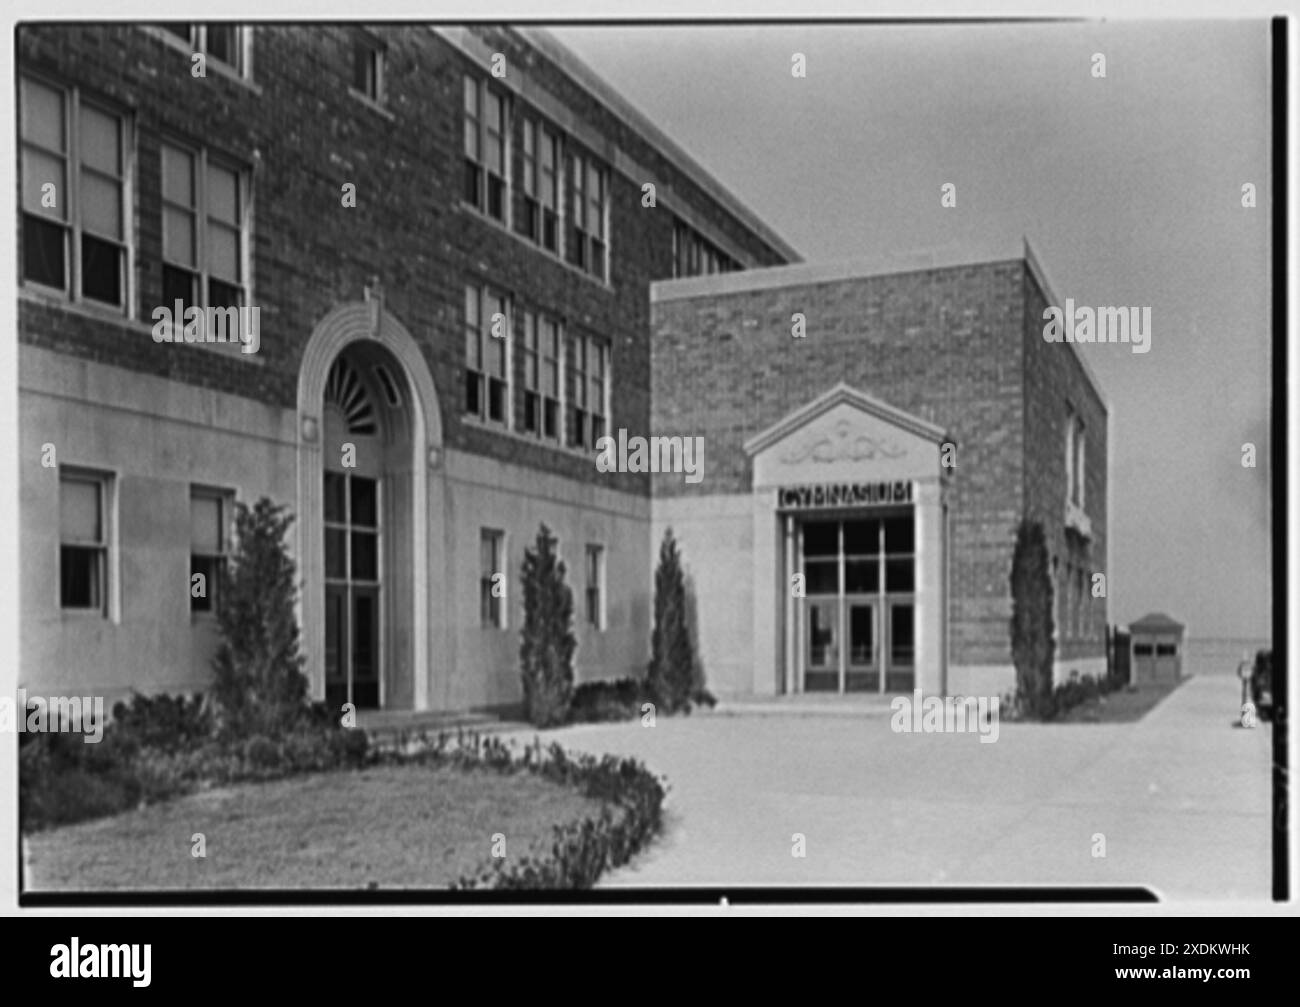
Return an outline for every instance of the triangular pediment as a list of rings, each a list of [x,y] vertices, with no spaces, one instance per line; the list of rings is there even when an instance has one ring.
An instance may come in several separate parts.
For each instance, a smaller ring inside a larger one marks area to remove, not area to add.
[[[842,383],[793,412],[746,442],[743,449],[753,458],[755,487],[838,480],[887,480],[932,478],[939,474],[940,445],[951,440],[944,429]]]

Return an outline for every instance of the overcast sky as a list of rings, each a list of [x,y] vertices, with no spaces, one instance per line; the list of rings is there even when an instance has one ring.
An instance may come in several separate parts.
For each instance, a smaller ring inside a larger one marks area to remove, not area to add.
[[[1123,623],[1155,609],[1187,622],[1191,636],[1268,637],[1271,617],[1271,509],[1268,472],[1270,367],[1270,41],[1267,21],[1001,25],[556,28],[555,33],[811,261],[861,257],[929,247],[1009,246],[1028,236],[1059,296],[1081,304],[1152,307],[1152,350],[1142,356],[1120,345],[1084,346],[1111,408],[1110,618]],[[940,185],[957,186],[957,209],[940,208]],[[807,56],[807,79],[790,76],[792,52]],[[1256,184],[1258,208],[1241,207],[1241,185]],[[1257,469],[1242,468],[1242,444],[1257,445]],[[1106,56],[1106,79],[1091,77],[1092,53]]]

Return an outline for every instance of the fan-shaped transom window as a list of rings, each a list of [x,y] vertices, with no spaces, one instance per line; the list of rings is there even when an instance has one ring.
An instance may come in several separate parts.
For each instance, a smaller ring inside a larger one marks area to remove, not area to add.
[[[334,405],[343,413],[348,433],[358,435],[375,435],[378,431],[374,406],[369,392],[356,371],[341,355],[334,362],[328,374],[324,397],[325,406]]]

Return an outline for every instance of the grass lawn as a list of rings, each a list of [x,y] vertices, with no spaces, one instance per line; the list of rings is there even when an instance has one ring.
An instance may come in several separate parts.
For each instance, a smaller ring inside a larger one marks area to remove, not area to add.
[[[1078,705],[1055,719],[1053,723],[1125,723],[1138,721],[1187,679],[1174,683],[1143,684],[1134,691],[1123,689]]]
[[[491,863],[493,833],[505,834],[508,861],[550,850],[553,826],[600,814],[600,803],[527,772],[506,775],[487,770],[412,765],[313,775],[211,790],[113,817],[40,832],[24,838],[25,886],[32,891],[130,889],[445,887]],[[207,858],[191,856],[193,833],[204,833]]]

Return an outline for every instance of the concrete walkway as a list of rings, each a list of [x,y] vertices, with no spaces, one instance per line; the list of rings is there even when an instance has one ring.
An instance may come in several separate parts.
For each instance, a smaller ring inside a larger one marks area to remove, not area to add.
[[[670,781],[666,833],[633,863],[607,876],[605,885],[1141,884],[1167,899],[1266,898],[1270,889],[1270,725],[1251,730],[1234,727],[1240,684],[1229,676],[1201,676],[1187,682],[1140,722],[1120,725],[1002,725],[997,743],[981,743],[976,734],[894,734],[887,717],[868,710],[858,717],[824,716],[801,710],[782,715],[708,714],[659,719],[654,729],[632,724],[578,726],[542,735],[575,750],[633,755]],[[806,857],[791,856],[794,833],[805,836]],[[1105,857],[1093,857],[1096,833],[1105,836]]]

